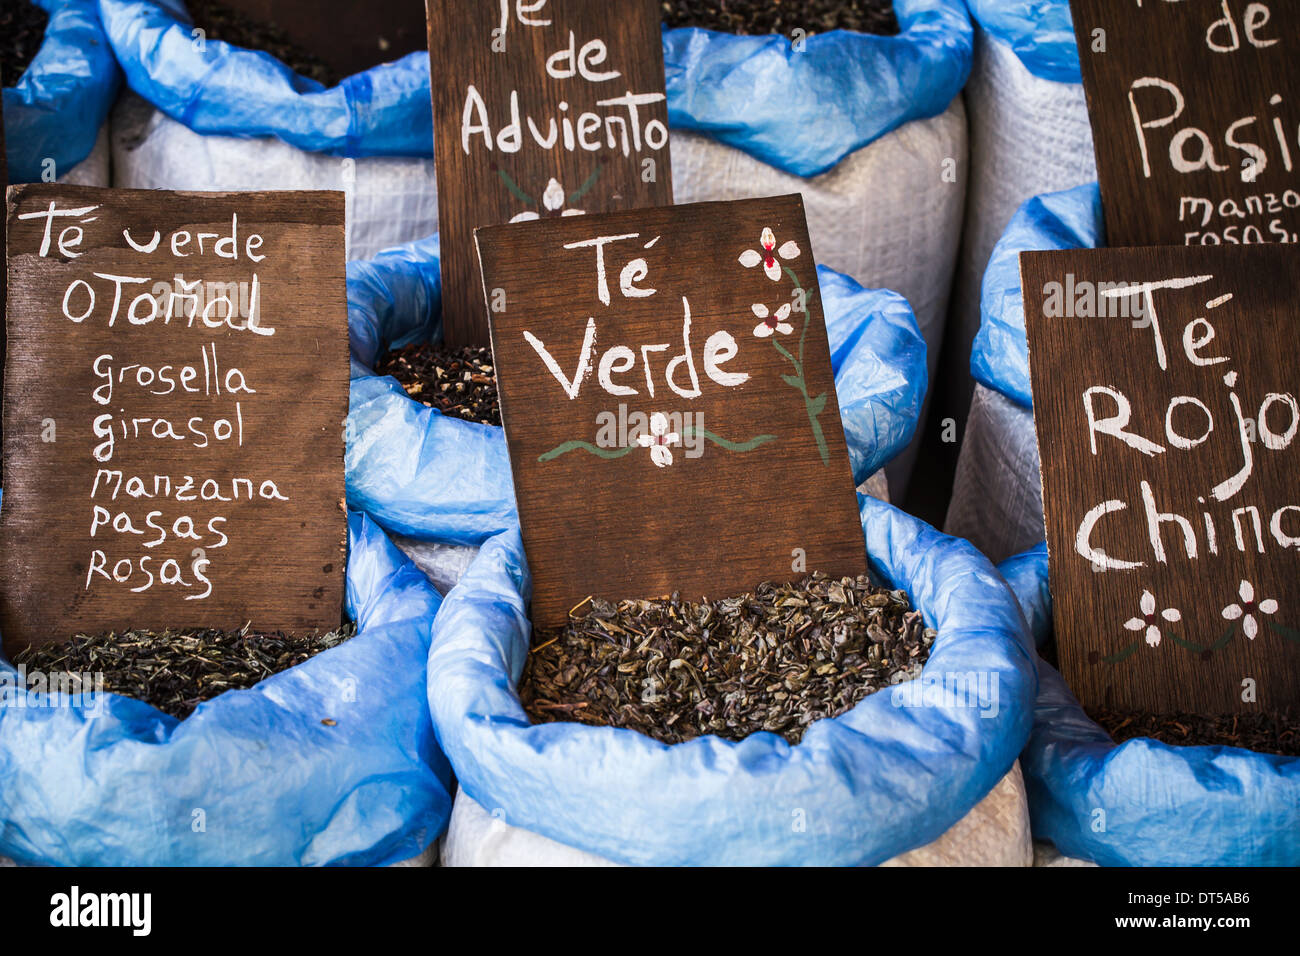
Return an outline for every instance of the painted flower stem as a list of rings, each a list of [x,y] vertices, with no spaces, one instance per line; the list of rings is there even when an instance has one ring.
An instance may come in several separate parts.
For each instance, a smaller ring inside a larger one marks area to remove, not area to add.
[[[804,399],[805,407],[817,446],[824,465],[828,465],[830,460],[829,450],[819,420],[819,416],[826,403],[825,393],[815,397],[809,395],[806,381],[803,361],[806,336],[810,324],[811,314],[806,301],[806,294],[797,277],[790,267],[785,266],[784,270],[792,282],[795,294],[804,298],[804,323],[799,342],[797,358],[773,337],[773,346],[795,369],[795,375],[782,376],[783,380],[800,392]]]

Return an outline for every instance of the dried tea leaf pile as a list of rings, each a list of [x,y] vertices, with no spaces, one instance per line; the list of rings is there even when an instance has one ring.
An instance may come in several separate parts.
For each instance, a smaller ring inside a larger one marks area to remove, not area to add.
[[[873,691],[919,677],[936,636],[902,592],[873,587],[866,577],[835,579],[816,573],[797,585],[763,584],[751,594],[703,603],[670,600],[609,602],[594,598],[575,609],[565,627],[538,632],[520,683],[521,700],[533,722],[576,721],[584,724],[632,728],[670,745],[710,734],[737,741],[757,731],[770,731],[796,744],[812,722],[844,713]]]
[[[375,370],[379,375],[390,375],[397,379],[410,397],[447,415],[478,423],[501,426],[501,418],[496,378],[491,348],[470,346],[451,350],[439,345],[417,344],[385,353],[380,359]]]
[[[1215,745],[1237,747],[1261,753],[1300,757],[1300,714],[1289,712],[1279,715],[1261,713],[1211,716],[1188,714],[1125,713],[1099,709],[1088,712],[1088,716],[1104,728],[1117,744],[1136,738],[1149,738],[1174,746],[1206,746]]]
[[[206,39],[223,41],[236,46],[266,52],[282,62],[299,74],[315,80],[328,87],[337,85],[343,78],[319,57],[295,43],[279,26],[273,23],[265,23],[214,0],[186,0],[186,6],[192,17],[195,26],[204,30]]]
[[[200,703],[230,690],[247,689],[272,675],[291,668],[355,636],[355,624],[348,624],[338,630],[324,635],[298,637],[250,632],[247,628],[234,631],[207,629],[168,630],[160,633],[140,630],[92,636],[79,635],[67,642],[30,648],[16,655],[14,665],[25,665],[29,678],[34,673],[103,674],[103,690],[143,701],[174,717],[186,719]]]
[[[43,41],[48,19],[46,12],[28,0],[0,0],[0,86],[11,87],[16,85],[36,55]]]
[[[836,29],[883,35],[895,35],[900,31],[891,0],[762,0],[664,0],[661,4],[663,22],[670,27],[700,27],[741,35],[783,34],[789,36],[798,28],[810,33],[822,33]]]

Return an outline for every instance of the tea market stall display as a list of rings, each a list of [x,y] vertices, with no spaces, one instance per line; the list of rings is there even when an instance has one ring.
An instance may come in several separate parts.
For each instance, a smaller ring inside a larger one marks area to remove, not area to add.
[[[907,593],[871,587],[833,389],[818,292],[806,259],[807,234],[798,197],[683,206],[480,229],[477,234],[485,288],[501,288],[509,307],[490,316],[521,528],[493,537],[448,597],[449,629],[436,631],[430,667],[430,702],[468,798],[503,812],[506,823],[623,862],[819,862],[868,858],[875,847],[824,845],[838,826],[855,833],[856,821],[818,814],[855,783],[818,764],[843,725],[864,731],[852,718],[872,691],[895,684],[890,706],[905,711],[927,657],[944,643],[909,606]],[[898,838],[914,846],[937,838],[1012,769],[1016,746],[1014,713],[991,700],[1031,692],[1024,634],[993,625],[981,631],[983,651],[1016,659],[993,692],[986,683],[983,745],[999,753],[980,767],[981,780],[960,774],[942,791],[956,801]],[[756,822],[743,795],[752,783],[738,766],[777,765],[757,755],[770,748],[781,754],[805,788],[814,777],[823,796],[809,813],[824,840],[785,839],[790,809],[777,832],[770,807]],[[464,698],[458,665],[463,654],[494,663]],[[662,827],[650,823],[664,810],[653,793],[673,793],[690,811]],[[1027,834],[1021,829],[998,846],[1001,861],[1028,861]],[[713,768],[715,780],[700,787],[676,781],[696,758]],[[488,845],[468,846],[445,844],[444,859],[476,860]],[[465,708],[492,715],[486,738],[464,724]],[[714,824],[732,828],[743,817],[749,836],[729,842]],[[1009,609],[1015,609],[990,567],[982,577]],[[905,518],[896,543],[929,533]],[[593,787],[588,764],[620,769]],[[552,779],[558,750],[565,750],[569,780]],[[865,498],[881,530],[894,512]],[[651,776],[642,748],[669,760]],[[836,754],[837,766],[855,766],[864,754]],[[1011,817],[1024,819],[1012,775]],[[481,640],[501,649],[486,655],[465,643]],[[701,788],[711,796],[707,823],[699,811]],[[584,488],[580,509],[569,489]],[[526,654],[529,616],[536,631]],[[632,783],[639,796],[614,793]]]
[[[417,685],[437,596],[366,518],[344,514],[341,423],[346,409],[343,328],[342,196],[298,193],[174,194],[52,186],[11,188],[7,226],[9,250],[0,611],[6,655],[1,740],[10,769],[0,796],[2,852],[24,862],[113,863],[378,862],[405,859],[426,848],[445,820],[447,775],[419,706],[401,707],[379,693]],[[366,799],[402,799],[403,813],[337,821],[337,801]],[[401,678],[387,671],[399,651],[410,658]]]
[[[4,77],[3,104],[10,183],[56,181],[76,185],[107,186],[109,178],[108,114],[118,92],[122,76],[104,35],[94,0],[6,0],[3,10]]]
[[[339,70],[361,61],[355,51],[326,63],[321,53],[301,49],[311,28],[244,16],[206,0],[195,8],[205,21],[197,27],[180,0],[98,0],[105,30],[133,93],[124,97],[115,112],[113,140],[114,186],[206,190],[336,189],[347,196],[347,248],[349,257],[367,257],[387,246],[425,236],[437,229],[437,201],[432,162],[427,59],[421,47],[388,63],[380,61],[397,47],[383,49],[376,43],[371,67],[328,84],[294,72],[297,67],[335,81]],[[366,7],[370,30],[389,15],[400,22],[401,9],[387,2]],[[332,23],[357,14],[356,5],[342,3],[324,17],[314,4],[309,19]],[[288,65],[264,49],[246,49],[226,36],[254,41],[296,61]],[[285,18],[304,16],[302,5],[282,3],[266,9]]]
[[[954,384],[947,402],[937,413],[966,423],[972,398],[970,354],[981,320],[981,284],[992,250],[1020,205],[1037,194],[1063,190],[1096,180],[1096,165],[1068,0],[967,0],[975,28],[974,66],[964,94],[970,125],[970,182],[942,376]]]
[[[804,196],[811,235],[820,261],[872,287],[895,289],[911,302],[928,348],[928,372],[933,379],[941,346],[965,200],[967,150],[965,116],[959,94],[969,74],[972,36],[965,6],[955,0],[894,0],[897,34],[888,35],[884,16],[859,22],[844,8],[831,13],[816,5],[777,15],[782,8],[756,4],[727,5],[727,11],[759,9],[749,35],[730,35],[740,24],[707,19],[704,4],[668,3],[664,50],[672,138],[674,191],[678,202],[738,199],[797,192]],[[901,498],[913,466],[914,446],[889,468],[891,496]],[[775,28],[786,35],[756,35]],[[882,29],[880,36],[855,30]]]

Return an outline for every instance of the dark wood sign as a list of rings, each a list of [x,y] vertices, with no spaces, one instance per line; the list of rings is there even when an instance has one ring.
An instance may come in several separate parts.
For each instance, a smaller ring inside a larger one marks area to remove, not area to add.
[[[656,0],[506,0],[468,4],[457,0],[427,0],[440,226],[443,324],[450,345],[487,344],[488,329],[473,243],[473,228],[501,223],[672,204],[671,173],[661,37]]]
[[[342,606],[345,526],[342,424],[347,413],[348,367],[342,194],[321,192],[187,193],[27,184],[8,189],[8,333],[4,388],[3,506],[0,510],[0,621],[6,649],[130,627],[241,627],[298,632],[338,626]]]
[[[1111,246],[1244,244],[1270,242],[1300,243],[1300,6],[1293,0],[1070,0],[1095,146],[1108,239]]]
[[[492,342],[524,541],[533,577],[533,622],[558,624],[588,595],[610,598],[719,597],[742,593],[765,580],[797,580],[813,569],[835,574],[865,573],[865,549],[834,384],[815,267],[799,196],[722,203],[709,203],[483,228],[476,232],[492,325]]]
[[[368,0],[364,4],[351,0],[224,0],[225,4],[264,24],[276,27],[298,46],[315,55],[340,75],[347,76],[426,48],[426,21],[421,0]]]
[[[1024,253],[1021,263],[1058,651],[1063,673],[1084,705],[1159,712],[1280,711],[1300,704],[1300,405],[1300,367],[1288,350],[1300,335],[1300,251],[1279,244],[1249,248],[1164,247]]]

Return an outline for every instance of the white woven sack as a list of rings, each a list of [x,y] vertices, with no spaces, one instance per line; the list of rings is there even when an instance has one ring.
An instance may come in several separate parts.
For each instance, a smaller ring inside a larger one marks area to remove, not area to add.
[[[1030,866],[1034,858],[1025,790],[1018,762],[984,799],[936,841],[884,862],[883,866]],[[618,866],[613,861],[557,842],[527,830],[508,825],[503,811],[488,812],[462,790],[457,793],[447,834],[443,837],[441,860],[443,866]]]
[[[965,197],[966,117],[959,97],[940,116],[907,123],[843,159],[832,171],[807,179],[780,170],[736,149],[699,134],[673,130],[671,144],[674,198],[677,203],[751,198],[801,192],[816,262],[848,275],[865,287],[890,289],[904,296],[911,305],[927,345],[929,372],[933,381],[948,309],[948,297],[957,255]],[[915,457],[915,442],[888,467],[893,497],[900,498]],[[952,168],[956,182],[945,181],[945,168]]]
[[[437,231],[438,213],[433,161],[427,158],[371,157],[351,159],[306,152],[272,137],[251,139],[196,133],[153,107],[134,93],[126,92],[114,109],[112,125],[113,184],[118,187],[208,191],[294,190],[343,190],[346,195],[346,245],[348,259],[370,258],[384,248],[427,236]]]
[[[100,128],[93,148],[86,158],[69,170],[65,175],[56,178],[60,184],[72,185],[106,187],[111,185],[110,164],[110,146],[109,125],[106,121]]]
[[[980,323],[980,293],[984,272],[993,249],[1019,205],[1034,196],[1096,181],[1095,155],[1082,85],[1055,82],[1037,77],[1024,66],[1012,48],[977,26],[972,74],[964,93],[970,122],[971,173],[962,248],[953,291],[953,309],[944,374],[964,384],[959,394],[968,395],[972,382],[969,367],[971,347]]]
[[[977,382],[958,463],[953,493],[944,527],[944,533],[970,541],[995,564],[1024,551],[1045,540],[1038,451],[1033,413]]]

